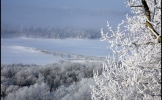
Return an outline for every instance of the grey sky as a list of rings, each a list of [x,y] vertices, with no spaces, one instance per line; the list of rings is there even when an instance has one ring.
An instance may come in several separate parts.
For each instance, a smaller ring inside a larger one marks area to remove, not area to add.
[[[2,25],[5,24],[27,26],[53,26],[66,27],[95,28],[101,28],[105,26],[106,26],[106,21],[108,21],[114,26],[116,26],[121,20],[125,18],[125,14],[129,13],[129,8],[126,8],[126,5],[124,4],[125,0],[1,0],[1,17]]]

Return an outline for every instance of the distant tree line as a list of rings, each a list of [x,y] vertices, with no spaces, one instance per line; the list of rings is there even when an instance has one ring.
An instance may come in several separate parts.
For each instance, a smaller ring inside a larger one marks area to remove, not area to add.
[[[74,38],[91,39],[95,39],[100,38],[100,31],[96,29],[85,29],[69,28],[52,27],[32,27],[34,26],[28,27],[17,27],[5,26],[1,26],[1,36],[4,37],[21,37],[38,38],[54,38],[59,39],[70,38]]]

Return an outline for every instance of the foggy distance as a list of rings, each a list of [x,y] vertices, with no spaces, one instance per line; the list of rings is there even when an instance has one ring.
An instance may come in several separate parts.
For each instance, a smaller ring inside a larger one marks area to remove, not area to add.
[[[116,4],[115,2],[107,0],[103,0],[99,2],[97,0],[93,0],[85,1],[87,0],[77,1],[73,0],[69,1],[65,1],[61,0],[58,1],[54,0],[42,1],[44,0],[35,1],[27,0],[29,1],[17,0],[14,1],[10,0],[2,0],[1,3],[1,21],[2,21],[1,25],[8,25],[15,26],[28,27],[32,26],[37,27],[65,27],[86,28],[95,28],[100,30],[102,27],[106,29],[106,21],[109,21],[113,27],[117,26],[117,24],[122,21],[120,20],[125,18],[125,14],[129,13],[129,9],[125,7],[124,3],[122,2],[125,0],[121,0]]]

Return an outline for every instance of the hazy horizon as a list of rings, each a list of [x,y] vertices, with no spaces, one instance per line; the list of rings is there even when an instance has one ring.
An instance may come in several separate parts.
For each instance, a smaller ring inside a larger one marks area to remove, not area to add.
[[[117,2],[116,2],[112,0],[103,0],[99,2],[97,0],[93,0],[85,1],[87,0],[77,1],[77,2],[73,0],[69,1],[65,1],[61,0],[57,1],[58,0],[50,0],[46,1],[40,0],[33,0],[35,1],[29,0],[28,1],[22,0],[13,0],[15,1],[9,0],[2,0],[1,3],[1,25],[21,26],[25,27],[27,26],[44,27],[48,27],[46,26],[53,27],[65,27],[86,28],[95,28],[99,29],[102,28],[106,28],[107,23],[106,23],[108,20],[113,27],[117,26],[117,24],[121,22],[122,19],[125,19],[125,14],[130,13],[129,10],[124,3],[125,0],[121,0]]]

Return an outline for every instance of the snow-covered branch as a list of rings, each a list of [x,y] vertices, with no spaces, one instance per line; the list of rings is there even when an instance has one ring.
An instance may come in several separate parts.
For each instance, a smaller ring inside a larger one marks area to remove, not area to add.
[[[145,99],[152,100],[161,100],[160,95],[161,97],[161,77],[160,79],[161,73],[161,25],[156,23],[161,23],[161,13],[158,8],[161,8],[161,3],[160,5],[161,0],[127,0],[127,6],[131,7],[131,12],[135,15],[131,16],[126,15],[126,21],[122,21],[118,26],[116,31],[113,31],[109,23],[107,23],[108,31],[107,33],[104,33],[102,28],[101,31],[101,40],[107,40],[111,45],[109,48],[113,51],[117,58],[117,60],[108,59],[103,65],[103,70],[101,75],[94,73],[95,86],[91,86],[92,90],[92,96],[91,96],[93,100],[131,100],[141,100]],[[141,4],[143,6],[137,6]],[[154,39],[152,35],[156,37]]]

